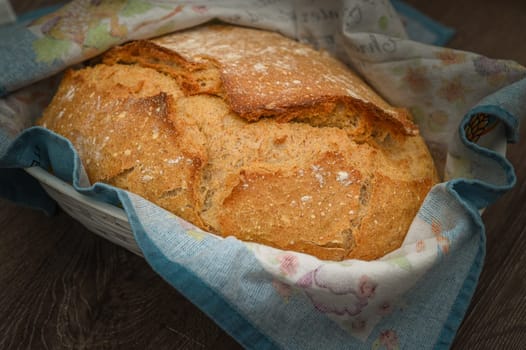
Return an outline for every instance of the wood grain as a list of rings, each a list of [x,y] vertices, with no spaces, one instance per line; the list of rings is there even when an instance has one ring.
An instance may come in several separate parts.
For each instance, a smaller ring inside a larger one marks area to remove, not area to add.
[[[0,238],[0,335],[0,349],[83,349],[103,349],[112,348],[135,349],[162,349],[235,348],[239,346],[202,313],[150,269],[143,259],[90,233],[78,223],[63,213],[53,217],[47,217],[39,212],[15,206],[0,200],[0,226],[6,228]]]
[[[144,260],[94,235],[63,213],[53,217],[0,200],[0,316],[0,349],[236,349],[240,346],[200,311],[152,271]],[[526,241],[521,239],[526,229],[526,162],[523,161],[524,142],[509,148],[509,158],[516,168],[518,185],[485,212],[484,219],[487,229],[487,253],[485,266],[469,310],[453,344],[453,349],[522,349],[526,343],[526,258],[523,253],[526,249]],[[523,25],[526,21],[526,2],[506,0],[491,2],[446,0],[438,2],[407,0],[412,5],[437,20],[456,29],[457,34],[448,46],[484,54],[490,57],[509,58],[526,66],[526,50]],[[17,0],[12,2],[18,14],[60,1],[42,1]],[[523,142],[526,135],[524,127],[520,135]]]

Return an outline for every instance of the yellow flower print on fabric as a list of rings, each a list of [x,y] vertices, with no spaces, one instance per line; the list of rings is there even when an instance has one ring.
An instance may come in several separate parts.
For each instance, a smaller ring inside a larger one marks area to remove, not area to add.
[[[431,83],[427,75],[427,67],[423,66],[418,66],[416,67],[409,67],[404,77],[403,76],[403,81],[406,82],[409,88],[413,92],[418,93],[426,90],[430,87]]]
[[[444,81],[440,87],[437,92],[438,96],[446,100],[451,103],[464,102],[466,95],[471,91],[464,83],[461,76],[457,76],[452,79]]]
[[[435,53],[435,55],[440,61],[443,65],[449,65],[463,63],[466,61],[466,54],[464,53],[449,49],[445,49],[439,51]]]

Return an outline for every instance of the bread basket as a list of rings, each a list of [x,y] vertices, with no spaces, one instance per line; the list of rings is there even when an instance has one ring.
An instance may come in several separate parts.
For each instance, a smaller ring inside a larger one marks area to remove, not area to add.
[[[125,210],[77,192],[74,186],[39,167],[25,169],[64,211],[94,233],[145,258],[155,271],[246,347],[320,348],[381,348],[386,336],[394,341],[392,348],[409,344],[419,348],[449,347],[474,292],[484,257],[484,232],[478,209],[493,201],[512,187],[515,180],[511,167],[503,158],[480,147],[491,134],[505,147],[505,136],[514,141],[515,115],[522,116],[520,98],[526,83],[512,85],[523,75],[523,68],[506,61],[493,60],[473,53],[456,51],[401,38],[402,23],[391,8],[377,2],[359,2],[342,16],[322,23],[311,16],[294,17],[310,20],[297,27],[288,15],[297,12],[283,10],[287,2],[267,3],[253,1],[265,11],[252,11],[249,5],[230,9],[224,6],[183,6],[169,10],[157,4],[141,15],[126,17],[127,36],[112,39],[111,45],[159,34],[216,18],[245,25],[276,29],[291,35],[295,33],[334,52],[341,52],[341,44],[328,35],[337,30],[364,75],[396,104],[410,107],[424,134],[430,135],[430,144],[453,181],[436,187],[416,221],[407,242],[400,251],[373,262],[353,261],[342,263],[320,261],[311,256],[227,238],[220,240],[197,231],[179,218],[129,192],[119,192]],[[94,47],[72,42],[70,56],[59,50],[39,51],[29,56],[25,48],[52,41],[46,28],[65,17],[55,16],[35,23],[25,37],[12,35],[16,67],[28,67],[21,78],[4,89],[7,93],[29,84],[26,75],[34,81],[83,59],[85,54],[104,51],[107,46]],[[54,142],[33,130],[23,133],[24,139],[13,146],[5,164],[11,168],[27,167],[34,160],[35,148],[52,145],[55,152],[54,164],[73,164],[69,147]],[[290,2],[291,8],[307,15],[320,10],[329,13],[341,3]],[[480,131],[482,138],[477,146],[471,139],[451,136],[465,129]],[[464,82],[473,82],[474,86],[464,90],[457,88]],[[478,125],[470,122],[472,116],[485,116]],[[36,58],[49,59],[48,65],[35,63]],[[421,82],[429,83],[426,89],[421,88]],[[97,25],[103,22],[93,14]],[[35,101],[31,94],[25,101]]]
[[[71,185],[59,179],[40,167],[31,167],[24,170],[40,182],[44,189],[57,203],[62,209],[72,217],[84,225],[87,229],[108,240],[118,245],[123,247],[136,254],[142,257],[142,254],[133,236],[131,228],[124,210],[103,202],[95,200],[77,192]]]

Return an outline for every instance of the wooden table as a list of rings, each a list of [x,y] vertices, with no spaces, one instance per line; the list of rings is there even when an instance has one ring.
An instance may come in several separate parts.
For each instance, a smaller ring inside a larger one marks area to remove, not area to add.
[[[195,307],[154,273],[144,260],[96,236],[62,212],[53,217],[0,200],[0,349],[80,348],[97,349],[117,348],[128,349],[236,349],[240,346]],[[524,143],[509,147],[509,158],[515,166],[518,178],[517,186],[486,211],[484,218],[487,228],[487,254],[485,266],[470,308],[455,340],[453,349],[517,349],[526,347],[526,257],[526,240],[520,239],[526,228],[526,162],[521,162],[521,149]],[[437,2],[409,0],[412,5],[439,21],[456,29],[458,33],[448,46],[481,53],[491,57],[510,58],[526,66],[526,45],[525,41],[526,5],[524,1],[503,0],[490,2],[449,0]],[[46,1],[17,0],[12,2],[17,13],[58,2]],[[526,135],[523,128],[522,142]]]

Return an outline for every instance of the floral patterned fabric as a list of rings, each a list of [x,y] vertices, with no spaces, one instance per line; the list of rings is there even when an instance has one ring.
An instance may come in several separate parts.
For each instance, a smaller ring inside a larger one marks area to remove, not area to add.
[[[449,49],[417,41],[410,28],[426,28],[426,21],[414,24],[415,12],[399,13],[404,6],[378,0],[344,0],[320,3],[312,1],[176,1],[150,0],[110,1],[76,0],[40,18],[18,25],[0,28],[3,48],[0,52],[0,90],[5,96],[0,102],[0,167],[11,169],[0,177],[0,194],[10,199],[47,205],[41,191],[7,190],[12,184],[35,181],[17,170],[29,166],[52,166],[56,175],[69,182],[81,193],[124,207],[144,256],[155,270],[247,348],[358,349],[440,348],[449,346],[473,293],[484,256],[484,230],[479,212],[512,187],[515,180],[513,169],[503,156],[507,141],[516,141],[518,119],[526,114],[526,69],[512,61],[495,60],[473,53]],[[135,195],[103,184],[86,185],[82,177],[81,163],[69,142],[46,130],[31,125],[48,101],[62,71],[125,41],[151,37],[204,23],[213,19],[277,31],[329,51],[358,71],[374,88],[393,104],[408,107],[430,148],[444,182],[435,186],[427,196],[409,231],[401,248],[375,261],[348,260],[340,262],[322,261],[312,256],[239,241],[233,238],[221,239],[197,228]],[[419,33],[422,38],[436,38],[431,30],[427,36]]]

